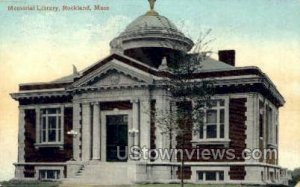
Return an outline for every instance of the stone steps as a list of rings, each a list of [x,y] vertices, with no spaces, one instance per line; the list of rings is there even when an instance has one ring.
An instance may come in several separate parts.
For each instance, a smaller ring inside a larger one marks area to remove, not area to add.
[[[138,185],[95,185],[97,184],[93,185],[89,185],[77,184],[62,184],[58,186],[61,187],[135,187]]]
[[[132,180],[130,179],[134,179],[135,173],[135,165],[133,165],[126,163],[104,163],[98,162],[100,163],[88,163],[81,167],[75,177],[71,178],[68,178],[63,181],[63,185],[72,185],[72,187],[75,187],[71,184],[78,184],[97,185],[101,185],[110,184],[114,185],[125,184],[127,185],[132,184]]]

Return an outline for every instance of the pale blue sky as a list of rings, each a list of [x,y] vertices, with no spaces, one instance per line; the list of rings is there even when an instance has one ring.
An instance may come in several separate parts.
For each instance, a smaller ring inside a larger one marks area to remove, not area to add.
[[[12,178],[14,173],[13,162],[16,162],[17,154],[18,103],[10,98],[9,93],[16,92],[19,83],[49,81],[72,73],[72,64],[76,64],[79,70],[83,69],[102,58],[109,53],[109,41],[113,38],[137,17],[145,13],[149,8],[147,0],[0,0],[0,132],[0,181]],[[165,16],[175,23],[185,22],[184,32],[195,38],[201,30],[209,28],[213,30],[211,37],[217,39],[212,45],[213,50],[226,49],[235,49],[237,53],[237,66],[258,66],[269,76],[286,99],[287,103],[280,111],[279,154],[279,164],[285,167],[291,168],[300,167],[300,124],[300,9],[300,0],[157,0],[156,9],[160,14]],[[21,6],[26,5],[52,5],[56,6],[69,5],[97,5],[109,6],[111,10],[102,12],[92,11],[85,11],[77,12],[73,11],[52,13],[48,12],[29,11],[7,12],[7,5]]]
[[[157,0],[156,9],[163,15],[174,21],[175,23],[183,20],[190,21],[194,26],[199,27],[211,28],[217,33],[221,33],[224,31],[230,31],[230,34],[238,38],[273,40],[279,40],[300,39],[300,0],[208,0]],[[77,29],[92,25],[103,24],[110,16],[123,15],[127,17],[131,20],[145,12],[148,8],[148,3],[144,0],[128,0],[124,1],[116,0],[86,0],[82,1],[76,0],[53,0],[49,1],[43,0],[25,0],[18,3],[10,3],[9,0],[0,3],[0,12],[1,22],[0,29],[1,41],[5,40],[11,42],[20,42],[20,36],[27,32],[21,28],[37,16],[41,18],[34,26],[35,33],[34,37],[40,37],[36,34],[44,31],[45,27],[51,29],[51,33],[63,32],[61,33],[71,32]],[[85,5],[90,4],[92,5],[97,4],[110,6],[110,11],[104,12],[85,12],[61,12],[57,13],[21,11],[19,12],[7,12],[7,5],[19,5],[70,5],[77,4]],[[65,20],[65,24],[61,25],[61,19]],[[26,37],[27,41],[30,38]]]

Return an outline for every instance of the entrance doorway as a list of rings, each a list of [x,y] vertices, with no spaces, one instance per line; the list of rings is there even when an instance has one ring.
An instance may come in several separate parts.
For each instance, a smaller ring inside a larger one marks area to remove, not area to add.
[[[127,160],[128,135],[128,115],[106,115],[106,135],[107,139],[106,144],[106,161],[111,162],[126,162]]]

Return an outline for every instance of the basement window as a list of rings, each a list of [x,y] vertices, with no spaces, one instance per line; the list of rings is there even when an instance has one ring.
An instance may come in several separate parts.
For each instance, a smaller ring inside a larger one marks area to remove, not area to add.
[[[201,181],[224,181],[224,171],[200,171],[196,172],[198,173],[198,180]]]
[[[56,180],[60,179],[60,170],[39,170],[39,180]]]

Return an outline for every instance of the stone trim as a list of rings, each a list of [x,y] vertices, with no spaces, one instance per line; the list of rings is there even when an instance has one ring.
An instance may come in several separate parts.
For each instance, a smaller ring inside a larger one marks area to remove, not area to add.
[[[80,103],[73,102],[73,122],[73,130],[78,133],[77,134],[74,138],[73,136],[73,159],[77,161],[81,160],[80,159],[80,157],[81,149],[80,151],[81,141],[80,142],[81,134],[81,123],[80,125],[81,117],[81,108]]]
[[[219,104],[215,107],[209,108],[208,110],[212,109],[217,110],[224,109],[224,138],[212,138],[214,139],[205,138],[205,131],[203,139],[200,139],[199,136],[199,132],[193,133],[193,139],[191,140],[193,144],[193,146],[202,145],[224,145],[228,147],[229,145],[230,140],[229,137],[229,100],[230,102],[229,96],[213,96],[212,95],[211,100],[223,100],[224,102],[224,106],[219,106]],[[218,124],[217,131],[217,137],[219,137],[220,130],[220,126]],[[217,123],[219,123],[219,115],[217,115]],[[204,122],[206,118],[204,116]],[[194,101],[192,103],[194,106]]]
[[[59,179],[57,180],[61,180],[66,177],[64,175],[65,167],[63,166],[35,166],[35,178],[36,180],[40,180],[39,178],[39,174],[40,170],[59,170],[60,172]]]
[[[106,144],[107,140],[106,127],[106,116],[109,115],[128,115],[128,130],[131,129],[130,124],[132,124],[132,111],[130,110],[113,110],[111,111],[102,111],[101,114],[101,149],[101,160],[102,162],[106,162]],[[128,136],[128,154],[130,150],[130,147],[134,145],[134,141],[131,136]]]
[[[64,147],[64,135],[65,127],[64,120],[65,114],[64,109],[65,109],[64,105],[38,105],[35,108],[35,112],[36,116],[35,117],[36,123],[35,121],[36,134],[35,139],[36,137],[35,144],[34,144],[36,149],[43,147],[58,147],[61,149],[65,148]],[[61,128],[60,133],[61,141],[59,142],[45,142],[43,143],[40,141],[41,137],[40,131],[41,125],[41,109],[49,109],[51,108],[59,108],[61,112],[61,113],[56,115],[56,116],[60,116],[60,124]]]
[[[106,74],[111,70],[115,70],[120,73],[125,74],[123,75],[129,76],[138,80],[145,83],[152,83],[153,81],[153,77],[148,73],[146,73],[137,69],[132,69],[132,66],[127,67],[127,65],[117,60],[113,59],[110,62],[105,64],[94,71],[83,77],[77,81],[72,84],[72,87],[76,87],[87,86],[87,85],[89,82],[93,82],[96,78],[101,77],[101,76]]]
[[[140,133],[140,103],[138,99],[135,99],[131,101],[132,103],[132,128],[130,129],[129,130],[130,135],[133,137],[133,146],[139,146],[140,144],[140,137],[139,139]]]
[[[97,102],[96,102],[92,104],[93,110],[93,120],[92,124],[93,130],[93,142],[92,147],[93,145],[92,158],[94,160],[100,160],[101,150],[101,139],[100,141],[101,135],[101,122],[100,113],[101,115],[100,104]]]
[[[91,107],[90,103],[82,103],[82,159],[83,161],[87,161],[91,159],[91,121],[91,115],[92,115],[91,111]]]
[[[25,162],[25,109],[23,107],[19,107],[19,120],[18,141],[18,162]]]

